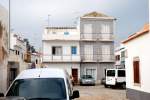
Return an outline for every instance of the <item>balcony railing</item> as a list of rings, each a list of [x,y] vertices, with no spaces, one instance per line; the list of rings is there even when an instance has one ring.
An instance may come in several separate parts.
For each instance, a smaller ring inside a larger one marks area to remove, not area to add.
[[[44,54],[43,58],[43,62],[79,62],[80,60],[80,55],[47,55],[45,56]]]
[[[81,55],[81,61],[86,62],[115,62],[115,58],[113,54],[94,54],[96,55],[90,54],[85,54]]]
[[[114,37],[112,33],[81,33],[81,37],[80,35],[82,41],[83,40],[93,40],[106,41],[113,41],[114,39]]]

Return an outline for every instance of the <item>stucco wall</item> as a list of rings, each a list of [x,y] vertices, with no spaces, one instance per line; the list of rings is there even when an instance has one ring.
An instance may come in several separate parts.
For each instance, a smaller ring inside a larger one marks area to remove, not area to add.
[[[46,63],[42,64],[46,67],[53,68],[61,68],[66,70],[69,74],[70,76],[72,73],[72,68],[77,68],[78,70],[78,80],[80,77],[80,63]]]
[[[126,53],[127,53],[125,61],[126,69],[126,76],[127,84],[127,88],[134,89],[141,91],[147,92],[150,93],[150,77],[149,79],[150,73],[150,66],[149,68],[150,62],[150,45],[149,47],[150,39],[150,33],[148,34],[146,34],[139,37],[125,44],[125,47],[127,51]],[[141,84],[137,85],[134,84],[133,75],[134,75],[133,70],[133,58],[135,57],[139,57],[140,61],[140,74]]]
[[[62,46],[62,56],[63,56],[62,60],[67,61],[68,58],[68,61],[80,61],[80,51],[79,42],[77,41],[44,41],[43,44],[43,60],[46,59],[50,61],[51,60],[52,52],[52,47],[55,46]],[[71,54],[71,46],[76,46],[77,48],[77,54],[73,56]],[[72,60],[71,57],[74,57]]]

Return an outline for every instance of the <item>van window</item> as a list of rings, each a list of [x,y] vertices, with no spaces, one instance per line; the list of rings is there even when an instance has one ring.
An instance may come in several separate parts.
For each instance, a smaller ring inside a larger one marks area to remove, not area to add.
[[[7,96],[16,96],[25,97],[27,99],[36,99],[40,98],[40,99],[44,98],[53,100],[54,98],[54,100],[59,99],[59,100],[64,99],[66,99],[66,92],[64,80],[63,78],[39,78],[41,79],[37,78],[39,79],[24,79],[16,80],[11,87],[7,94]]]
[[[125,77],[125,70],[118,70],[118,77]]]
[[[115,70],[107,70],[107,76],[115,76]]]

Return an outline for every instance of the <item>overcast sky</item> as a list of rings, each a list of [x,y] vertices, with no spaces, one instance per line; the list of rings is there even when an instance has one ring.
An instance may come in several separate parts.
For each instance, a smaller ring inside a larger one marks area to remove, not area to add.
[[[148,5],[149,5],[148,0],[11,0],[11,27],[15,33],[22,33],[22,35],[30,40],[32,44],[39,48],[41,45],[42,34],[44,30],[44,28],[47,24],[48,15],[50,14],[50,25],[57,26],[71,26],[75,25],[76,18],[90,12],[95,11],[117,18],[116,24],[116,28],[115,37],[117,45],[119,41],[121,41],[126,38],[131,34],[141,29],[140,28],[146,23],[148,23],[149,19],[149,9]],[[0,0],[0,4],[1,4],[8,8],[8,0]]]

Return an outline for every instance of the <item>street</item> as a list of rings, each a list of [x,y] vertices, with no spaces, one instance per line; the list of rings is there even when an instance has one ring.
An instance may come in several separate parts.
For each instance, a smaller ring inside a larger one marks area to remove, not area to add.
[[[75,85],[74,90],[79,90],[80,94],[80,98],[76,99],[77,100],[127,100],[126,97],[126,91],[123,89],[118,89],[106,88],[102,85],[99,85],[95,86],[76,86]]]

